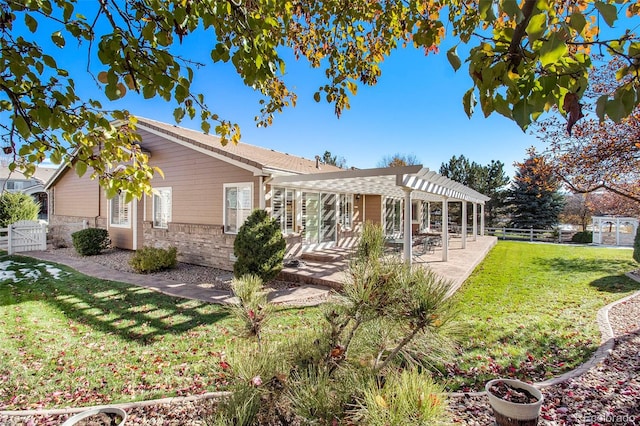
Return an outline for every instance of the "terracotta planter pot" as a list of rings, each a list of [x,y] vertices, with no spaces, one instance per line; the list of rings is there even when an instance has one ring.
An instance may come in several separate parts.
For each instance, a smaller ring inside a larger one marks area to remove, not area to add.
[[[74,426],[80,421],[89,417],[98,415],[102,413],[109,414],[115,414],[119,416],[122,420],[116,425],[120,426],[124,426],[127,416],[126,412],[120,408],[114,407],[100,407],[102,408],[91,409],[77,414],[71,417],[64,422],[61,426]]]
[[[533,426],[537,425],[541,407],[544,399],[542,393],[536,388],[528,384],[518,380],[508,379],[495,379],[488,382],[485,387],[489,401],[493,410],[497,425],[500,426]],[[490,387],[498,382],[503,382],[513,388],[526,390],[539,400],[534,403],[518,403],[507,401],[498,397],[490,391]]]

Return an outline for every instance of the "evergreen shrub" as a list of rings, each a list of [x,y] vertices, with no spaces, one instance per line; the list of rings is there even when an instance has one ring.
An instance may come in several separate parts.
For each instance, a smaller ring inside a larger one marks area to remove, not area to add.
[[[150,273],[162,270],[175,268],[177,264],[177,247],[171,247],[167,249],[151,247],[143,247],[135,252],[129,262],[131,267],[138,273]]]
[[[4,228],[11,224],[21,220],[30,220],[37,221],[40,209],[40,204],[34,200],[34,198],[29,195],[22,193],[16,193],[4,192],[0,197],[0,227]]]
[[[580,243],[585,244],[592,243],[593,239],[593,233],[590,231],[582,231],[575,234],[574,234],[571,241],[575,243]]]
[[[239,278],[247,274],[253,274],[260,277],[265,284],[275,278],[282,269],[286,244],[278,223],[264,210],[257,209],[252,212],[240,228],[234,242],[234,254],[237,260],[234,264],[234,276]]]
[[[72,233],[72,239],[73,245],[77,253],[84,256],[98,255],[109,246],[110,242],[108,232],[106,229],[96,228],[88,228]]]

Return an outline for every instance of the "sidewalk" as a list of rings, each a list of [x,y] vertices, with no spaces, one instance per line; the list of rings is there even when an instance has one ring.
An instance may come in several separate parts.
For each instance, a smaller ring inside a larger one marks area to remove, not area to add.
[[[83,274],[102,279],[123,282],[147,288],[172,296],[221,304],[236,303],[235,297],[228,291],[211,288],[206,288],[191,284],[160,278],[154,275],[129,273],[112,269],[96,263],[73,257],[45,251],[34,251],[19,254],[45,261],[59,263],[70,267]],[[268,299],[274,303],[301,306],[310,306],[320,304],[328,298],[331,291],[328,287],[313,285],[303,285],[292,288],[275,290],[269,293]]]

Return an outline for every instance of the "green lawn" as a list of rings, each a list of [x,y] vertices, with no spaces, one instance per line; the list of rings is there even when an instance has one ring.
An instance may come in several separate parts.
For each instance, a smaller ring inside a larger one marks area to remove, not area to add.
[[[228,379],[219,364],[225,352],[247,342],[237,336],[241,325],[229,317],[222,307],[201,302],[178,299],[126,284],[90,278],[64,267],[17,256],[0,256],[0,409],[16,409],[88,405],[129,401],[223,389]],[[470,387],[480,388],[490,377],[515,375],[528,380],[536,380],[560,373],[587,360],[599,343],[599,332],[595,323],[597,309],[640,288],[638,284],[624,277],[624,273],[637,267],[629,250],[500,241],[455,297],[460,307],[460,323],[465,327],[458,358],[442,369],[442,378],[451,388]],[[308,328],[322,319],[318,308],[280,309],[266,330],[269,337],[284,340],[297,330]]]
[[[90,278],[65,267],[18,256],[0,256],[0,409],[17,409],[102,404],[197,393],[223,388],[226,382],[224,371],[219,366],[224,350],[244,340],[235,338],[238,323],[230,318],[221,306],[175,298],[126,284]],[[269,333],[284,336],[288,331],[318,320],[318,309],[284,309],[279,311]]]
[[[485,382],[498,376],[513,376],[532,381],[540,381],[572,369],[587,360],[600,343],[600,333],[596,323],[597,309],[640,289],[640,285],[623,274],[639,267],[633,260],[631,250],[577,246],[500,241],[454,297],[460,309],[459,321],[465,326],[456,359],[443,369],[444,379],[451,389],[482,389]]]

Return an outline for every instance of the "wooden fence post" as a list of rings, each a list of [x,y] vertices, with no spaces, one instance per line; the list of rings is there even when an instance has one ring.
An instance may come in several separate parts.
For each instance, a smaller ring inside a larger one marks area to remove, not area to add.
[[[8,228],[8,235],[7,250],[9,255],[11,255],[13,254],[12,235],[13,224],[9,224],[7,228]]]

